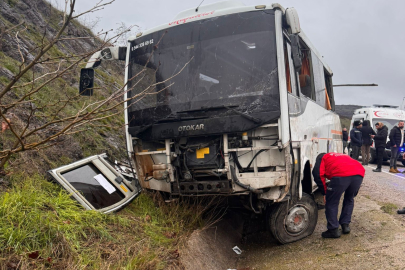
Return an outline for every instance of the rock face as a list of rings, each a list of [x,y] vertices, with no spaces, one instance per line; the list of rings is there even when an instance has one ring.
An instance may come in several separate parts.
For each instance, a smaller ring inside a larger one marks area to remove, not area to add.
[[[0,28],[2,28],[2,32],[10,26],[22,23],[27,26],[27,32],[30,34],[45,36],[47,38],[51,38],[57,32],[57,28],[63,20],[62,13],[51,6],[51,4],[43,0],[15,0],[9,1],[5,0],[0,2]],[[98,42],[94,39],[83,39],[79,40],[62,41],[57,46],[60,51],[66,54],[79,53],[83,53],[95,47]],[[21,60],[17,47],[17,42],[15,38],[8,33],[2,35],[0,42],[0,50],[17,60]],[[73,23],[68,26],[67,32],[67,36],[72,37],[86,37],[93,36],[91,31],[78,23]],[[25,51],[34,49],[35,44],[26,37],[20,36],[20,44]]]
[[[0,0],[0,90],[11,81],[18,72],[23,58],[29,63],[33,60],[42,41],[46,43],[55,36],[63,22],[63,14],[45,0]],[[89,155],[106,152],[121,160],[125,154],[125,143],[123,129],[114,129],[114,126],[123,126],[123,116],[122,110],[120,106],[121,113],[113,119],[103,121],[104,128],[98,129],[91,127],[79,134],[64,136],[57,145],[41,152],[29,152],[22,154],[22,160],[31,160],[36,163],[30,168],[34,172],[43,173],[54,166],[79,159]],[[91,30],[82,25],[77,21],[72,21],[68,26],[63,34],[64,39],[58,42],[41,60],[53,59],[57,62],[62,57],[76,55],[87,55],[104,43],[94,35]],[[117,90],[116,85],[123,85],[124,79],[124,64],[112,61],[106,61],[96,71],[96,86],[102,88],[97,90],[98,97],[105,97],[111,94],[112,90]],[[72,70],[64,74],[48,87],[49,96],[55,94],[55,100],[62,99],[65,91],[69,91],[74,94],[78,92],[78,82],[81,66],[77,66]],[[43,107],[35,100],[40,100],[41,96],[32,97],[30,101],[7,112],[15,123],[25,123],[29,116],[30,108]],[[37,77],[48,72],[55,71],[55,66],[50,66],[42,63],[35,65],[32,71]],[[2,142],[0,149],[12,145],[13,139],[10,134],[2,134],[0,138]],[[21,92],[12,91],[3,98],[2,103],[5,104],[20,97]],[[36,126],[46,123],[49,119],[34,116],[31,120],[32,125]],[[46,136],[55,132],[61,127],[56,125],[37,135]],[[63,112],[57,117],[63,117],[72,113],[75,106],[72,106],[72,110],[68,112]],[[47,111],[38,109],[38,114],[46,114]],[[29,75],[25,82],[32,79]]]

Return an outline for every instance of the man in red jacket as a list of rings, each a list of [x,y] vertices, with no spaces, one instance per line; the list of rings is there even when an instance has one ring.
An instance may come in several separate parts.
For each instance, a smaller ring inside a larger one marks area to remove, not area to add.
[[[354,198],[357,194],[362,183],[365,174],[365,170],[361,164],[347,155],[338,153],[323,153],[318,155],[314,168],[312,172],[315,181],[324,197],[325,203],[325,211],[327,222],[327,228],[328,230],[322,233],[322,237],[327,238],[339,238],[341,234],[339,230],[339,223],[342,227],[342,232],[346,234],[350,233],[349,223],[350,225],[354,204]],[[339,220],[337,219],[339,202],[343,193],[345,192],[341,214]],[[326,178],[330,180],[328,187],[326,184]]]

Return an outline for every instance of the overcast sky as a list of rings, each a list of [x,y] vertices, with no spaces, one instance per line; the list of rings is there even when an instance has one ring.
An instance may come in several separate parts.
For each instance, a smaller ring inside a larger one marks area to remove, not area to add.
[[[405,36],[404,32],[405,22],[405,1],[361,0],[304,0],[278,0],[283,7],[295,7],[299,15],[301,27],[332,69],[334,74],[333,79],[333,84],[360,83],[377,83],[379,87],[339,87],[334,89],[336,104],[355,104],[362,105],[383,104],[400,105],[405,94]],[[105,9],[89,15],[87,20],[92,20],[97,17],[101,18],[96,30],[116,28],[122,21],[127,25],[137,25],[143,30],[170,22],[180,11],[198,6],[202,0],[116,0],[113,4],[109,5]],[[100,0],[77,0],[76,12],[87,10]],[[272,3],[266,1],[258,0],[241,0],[247,6]],[[218,2],[218,0],[205,0],[203,4]],[[50,0],[54,2],[62,0]]]

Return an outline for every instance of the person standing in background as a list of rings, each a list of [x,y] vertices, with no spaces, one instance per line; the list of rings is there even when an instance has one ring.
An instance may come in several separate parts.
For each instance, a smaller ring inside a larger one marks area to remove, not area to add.
[[[399,149],[403,146],[404,140],[404,121],[400,120],[397,126],[394,126],[391,130],[389,135],[391,150],[390,168],[389,172],[392,173],[399,173],[401,172],[397,170],[397,160],[400,153]]]
[[[354,121],[353,126],[353,127],[350,132],[350,136],[352,152],[352,158],[356,160],[358,160],[360,152],[360,149],[362,145],[362,133],[361,131],[362,125],[361,121]]]
[[[342,139],[343,143],[343,153],[345,153],[345,149],[347,148],[348,142],[348,133],[346,128],[343,128],[342,135],[343,135]]]
[[[372,135],[370,136],[374,139],[376,152],[377,158],[377,168],[372,171],[375,172],[381,172],[382,165],[384,152],[386,147],[386,143],[388,134],[388,128],[383,123],[379,122],[375,124],[377,130],[377,134],[376,135]]]
[[[362,134],[362,144],[361,148],[362,162],[363,165],[368,165],[368,163],[370,159],[370,148],[372,144],[372,139],[371,135],[376,135],[375,131],[373,129],[370,125],[370,121],[366,119],[363,123],[361,130]]]

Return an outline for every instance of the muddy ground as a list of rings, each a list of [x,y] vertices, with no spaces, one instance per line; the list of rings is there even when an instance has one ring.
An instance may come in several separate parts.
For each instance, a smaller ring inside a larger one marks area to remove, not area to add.
[[[338,239],[322,239],[321,234],[326,228],[326,221],[323,209],[319,211],[318,223],[314,233],[305,239],[291,244],[280,246],[270,237],[262,233],[250,236],[246,245],[241,246],[244,251],[238,260],[238,268],[257,269],[367,269],[405,269],[405,217],[396,213],[397,208],[405,206],[405,175],[394,175],[386,173],[372,173],[373,166],[367,166],[366,171],[366,176],[356,200],[351,226],[352,230],[351,234],[345,235]],[[385,172],[389,169],[385,166]]]
[[[366,167],[366,176],[355,202],[355,207],[351,227],[353,232],[338,239],[323,239],[320,234],[326,230],[326,222],[324,210],[319,210],[318,223],[314,233],[310,236],[300,241],[286,245],[280,245],[267,233],[262,232],[250,234],[242,244],[241,239],[241,229],[238,222],[232,223],[233,218],[228,218],[208,230],[195,232],[188,244],[187,251],[183,258],[187,269],[295,269],[405,269],[405,216],[396,214],[396,210],[405,206],[405,174],[393,175],[388,173],[387,166],[383,166],[385,173],[372,173],[373,165]],[[243,254],[237,255],[231,249],[236,245],[241,248]],[[400,171],[405,170],[403,166],[399,166]]]

